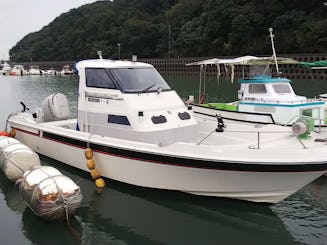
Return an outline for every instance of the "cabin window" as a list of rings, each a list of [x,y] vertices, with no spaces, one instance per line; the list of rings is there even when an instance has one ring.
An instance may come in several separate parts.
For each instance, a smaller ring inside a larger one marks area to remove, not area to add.
[[[289,84],[275,84],[274,86],[273,84],[274,91],[277,93],[291,93],[291,90]]]
[[[303,110],[301,111],[301,115],[309,117],[312,117],[313,115],[312,109],[305,109],[307,110]]]
[[[118,124],[125,125],[130,125],[130,123],[127,117],[126,116],[116,115],[108,115],[108,123]]]
[[[143,68],[120,68],[108,69],[119,86],[123,93],[143,93],[156,92],[172,90],[156,69],[149,67],[145,67]]]
[[[151,119],[154,124],[157,124],[166,123],[167,121],[166,117],[162,115],[158,116],[152,116]]]
[[[86,86],[88,87],[101,88],[112,89],[116,89],[116,87],[113,81],[110,76],[110,75],[106,69],[100,68],[86,68]]]
[[[191,118],[190,114],[188,112],[184,112],[182,113],[178,113],[179,118],[182,120],[187,120]]]
[[[249,93],[252,94],[262,94],[266,93],[266,89],[265,84],[250,84],[249,87]]]

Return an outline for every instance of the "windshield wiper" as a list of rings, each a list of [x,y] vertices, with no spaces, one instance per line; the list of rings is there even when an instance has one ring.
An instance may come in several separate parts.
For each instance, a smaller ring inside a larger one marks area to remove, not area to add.
[[[153,88],[156,84],[157,83],[152,83],[151,85],[147,87],[140,91],[140,93],[144,93],[148,91],[149,89]]]

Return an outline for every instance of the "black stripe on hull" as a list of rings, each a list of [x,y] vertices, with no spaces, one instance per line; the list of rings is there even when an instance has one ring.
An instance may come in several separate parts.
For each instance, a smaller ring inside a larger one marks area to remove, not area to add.
[[[227,112],[233,114],[238,114],[251,115],[266,116],[270,117],[270,118],[272,122],[266,122],[250,120],[245,120],[234,118],[223,116],[222,117],[223,119],[227,119],[232,121],[245,122],[249,123],[266,124],[276,124],[274,119],[271,114],[262,113],[258,113],[252,112],[254,113],[246,112],[234,111],[230,111],[222,109],[213,108],[200,106],[194,105],[191,106],[194,107],[198,107],[200,108],[213,110],[217,112],[217,115],[219,115],[219,112]],[[193,110],[194,113],[206,116],[212,117],[216,117],[216,115],[209,114],[202,112],[195,111]]]
[[[276,123],[272,115],[270,114],[263,113],[249,112],[234,111],[230,111],[222,109],[218,109],[214,108],[206,107],[195,105],[192,104],[192,107],[196,107],[213,110],[217,111],[217,115],[219,115],[218,111],[219,112],[224,112],[240,114],[255,115],[263,116],[262,115],[268,116],[271,118],[272,122],[273,123],[267,122],[258,121],[250,120],[245,120],[233,118],[222,116],[222,118],[228,120],[233,121],[250,123],[263,124],[265,125],[270,124],[288,126],[292,126],[292,124],[285,125]],[[212,117],[216,118],[216,115],[209,114],[201,112],[193,111],[196,114]],[[323,127],[326,128],[327,126],[327,125],[321,125],[318,127]],[[318,125],[314,125],[317,127],[319,126]]]
[[[123,149],[121,148],[106,146],[91,143],[90,146],[94,151],[114,156],[150,162],[158,164],[172,165],[177,166],[184,167],[208,169],[234,171],[257,172],[302,172],[323,171],[327,171],[327,162],[322,162],[310,164],[294,164],[282,163],[278,164],[270,163],[254,163],[236,162],[214,161],[197,159],[176,157],[172,156],[155,154]],[[87,147],[87,142],[66,137],[46,132],[43,132],[43,137],[55,141],[77,147],[82,148]]]

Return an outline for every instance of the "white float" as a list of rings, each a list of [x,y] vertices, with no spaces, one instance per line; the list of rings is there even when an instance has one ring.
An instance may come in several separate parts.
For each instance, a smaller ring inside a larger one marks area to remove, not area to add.
[[[0,137],[0,167],[5,174],[9,180],[14,182],[22,176],[24,172],[40,165],[40,161],[39,157],[35,152],[25,145],[21,143],[15,139],[7,137]]]

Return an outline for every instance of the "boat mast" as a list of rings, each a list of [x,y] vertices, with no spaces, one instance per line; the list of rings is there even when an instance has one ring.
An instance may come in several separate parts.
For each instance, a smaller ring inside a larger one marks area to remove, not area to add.
[[[198,103],[199,104],[201,104],[202,87],[202,82],[203,70],[203,66],[205,66],[201,64],[200,67],[200,75],[199,88]]]
[[[277,59],[276,53],[274,45],[274,39],[273,41],[274,36],[272,32],[273,32],[273,28],[269,28],[269,30],[271,42],[273,54],[274,59],[276,68],[277,75],[279,76],[279,71]]]

